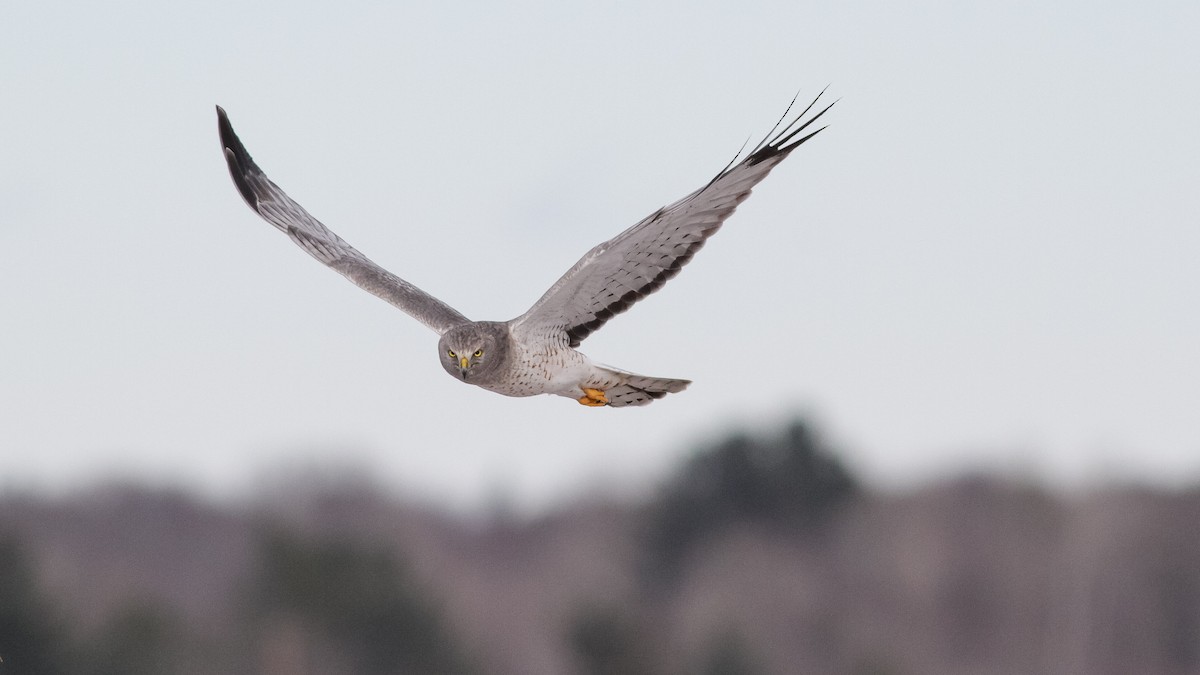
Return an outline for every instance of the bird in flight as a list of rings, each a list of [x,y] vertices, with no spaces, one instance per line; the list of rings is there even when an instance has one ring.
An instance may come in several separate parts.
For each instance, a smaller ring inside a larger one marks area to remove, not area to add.
[[[219,135],[232,180],[248,205],[312,256],[367,291],[396,306],[439,334],[440,365],[454,378],[507,396],[560,395],[588,406],[639,406],[687,388],[689,380],[644,376],[597,364],[576,349],[587,336],[676,275],[768,173],[794,150],[826,127],[805,133],[833,104],[811,115],[821,95],[789,120],[791,105],[768,136],[745,155],[741,153],[704,186],[680,200],[653,213],[615,237],[592,248],[523,314],[508,321],[471,321],[450,306],[376,264],[308,213],[262,172],[235,133],[224,110],[217,105]]]

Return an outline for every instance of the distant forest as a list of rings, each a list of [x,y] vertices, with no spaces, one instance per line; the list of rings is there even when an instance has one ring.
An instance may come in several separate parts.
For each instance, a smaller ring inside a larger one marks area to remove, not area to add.
[[[1200,672],[1200,491],[1111,486],[1075,496],[988,476],[969,476],[897,494],[864,487],[808,425],[798,421],[767,434],[735,434],[697,450],[651,494],[636,502],[593,497],[534,518],[455,515],[354,482],[301,484],[248,505],[210,503],[184,493],[115,485],[59,498],[9,492],[0,496],[0,675],[198,675],[240,673],[270,675],[513,674],[647,675],[910,674],[1180,675]]]

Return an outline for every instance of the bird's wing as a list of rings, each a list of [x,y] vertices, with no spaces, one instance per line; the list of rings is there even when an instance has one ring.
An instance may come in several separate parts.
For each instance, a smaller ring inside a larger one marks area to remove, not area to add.
[[[440,334],[458,324],[467,323],[468,319],[446,304],[377,265],[317,220],[267,177],[255,163],[234,131],[224,110],[217,106],[219,132],[224,154],[234,183],[249,206],[264,219],[288,235],[292,240],[313,257],[343,275],[362,288],[394,305]]]
[[[703,187],[673,204],[660,209],[622,233],[590,250],[525,313],[512,321],[513,330],[548,335],[564,335],[573,348],[614,316],[626,310],[637,301],[658,289],[679,272],[766,175],[794,149],[823,129],[800,135],[830,108],[831,104],[805,120],[820,98],[819,96],[788,123],[791,104],[772,132],[743,158],[739,156]]]

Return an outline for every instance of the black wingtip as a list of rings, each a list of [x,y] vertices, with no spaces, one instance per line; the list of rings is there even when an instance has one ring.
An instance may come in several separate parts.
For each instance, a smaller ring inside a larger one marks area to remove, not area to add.
[[[819,119],[835,105],[840,99],[835,100],[808,119],[804,118],[817,104],[828,89],[828,84],[794,119],[776,134],[779,123],[773,130],[746,159],[748,164],[753,165],[774,157],[787,154],[828,127],[827,125],[797,139],[795,138]],[[783,116],[786,118],[796,100],[794,99]]]
[[[218,105],[216,109],[218,117],[218,130],[223,149],[227,151],[232,151],[236,154],[249,159],[249,155],[234,131],[227,114],[225,110]]]
[[[228,146],[230,138],[237,139],[234,133],[227,114],[225,110],[219,105],[214,106],[218,117],[218,127],[220,136],[223,146]]]
[[[218,120],[218,129],[224,155],[231,177],[243,198],[251,208],[257,209],[258,200],[246,177],[247,172],[258,169],[255,163],[234,131],[225,110],[217,104],[216,109]]]

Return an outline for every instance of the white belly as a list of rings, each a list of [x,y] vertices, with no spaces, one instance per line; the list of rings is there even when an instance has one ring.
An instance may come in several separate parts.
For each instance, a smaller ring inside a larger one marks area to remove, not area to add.
[[[501,394],[520,397],[544,394],[553,394],[575,399],[583,395],[582,385],[594,386],[598,371],[586,356],[568,347],[552,347],[535,350],[529,350],[517,345],[518,349],[507,377],[500,378],[504,381],[479,386]]]

